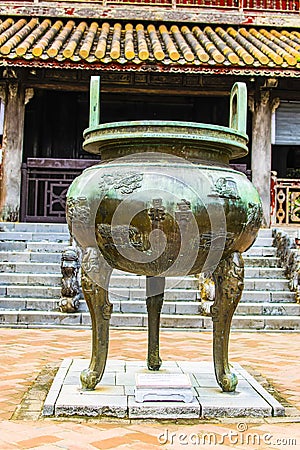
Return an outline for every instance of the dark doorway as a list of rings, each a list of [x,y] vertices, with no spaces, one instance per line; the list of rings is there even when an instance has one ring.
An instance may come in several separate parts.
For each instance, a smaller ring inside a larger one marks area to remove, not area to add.
[[[272,170],[277,172],[278,178],[300,178],[300,146],[284,145],[272,145]]]
[[[65,92],[37,90],[34,97],[26,107],[24,145],[24,163],[29,157],[40,158],[54,158],[89,159],[90,155],[82,150],[82,132],[88,125],[88,93]],[[229,99],[225,97],[208,97],[174,96],[151,94],[114,94],[102,93],[101,98],[101,123],[120,121],[149,120],[165,120],[209,123],[226,126],[228,122],[229,110]]]

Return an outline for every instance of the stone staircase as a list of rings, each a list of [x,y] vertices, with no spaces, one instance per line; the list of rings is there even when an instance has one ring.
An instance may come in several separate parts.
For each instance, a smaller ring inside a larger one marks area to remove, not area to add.
[[[60,284],[61,280],[60,267],[61,252],[69,243],[69,234],[65,224],[1,223],[0,228],[0,326],[15,327],[62,327],[86,328],[90,326],[90,317],[84,301],[81,302],[78,312],[69,314],[58,312],[57,308],[60,295]],[[261,230],[254,246],[244,255],[245,265],[245,287],[241,301],[234,316],[232,324],[232,329],[271,330],[296,330],[300,328],[300,305],[295,303],[294,294],[288,289],[288,281],[284,276],[283,269],[279,268],[275,249],[272,245],[272,237],[271,230]],[[200,304],[197,286],[199,281],[194,277],[168,278],[164,304],[161,319],[161,326],[165,328],[212,329],[212,320],[200,314]],[[114,271],[110,287],[110,299],[114,306],[114,310],[110,326],[139,328],[147,326],[147,318],[145,296],[145,277]]]

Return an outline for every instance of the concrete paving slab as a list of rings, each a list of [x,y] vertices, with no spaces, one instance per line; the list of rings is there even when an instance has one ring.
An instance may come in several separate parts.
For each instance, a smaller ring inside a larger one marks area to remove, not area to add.
[[[85,391],[81,389],[80,380],[80,372],[89,365],[88,359],[68,359],[63,361],[46,399],[43,412],[44,416],[75,416],[110,417],[133,419],[183,419],[233,417],[268,417],[284,415],[284,407],[269,393],[242,367],[237,363],[232,364],[239,381],[236,392],[230,393],[222,392],[215,379],[213,366],[212,362],[167,361],[163,364],[162,369],[159,373],[166,375],[170,374],[170,378],[186,374],[190,377],[193,387],[193,398],[191,402],[176,401],[152,401],[136,402],[135,397],[136,374],[154,373],[147,370],[145,361],[135,360],[126,361],[122,360],[109,360],[103,378],[94,391]]]

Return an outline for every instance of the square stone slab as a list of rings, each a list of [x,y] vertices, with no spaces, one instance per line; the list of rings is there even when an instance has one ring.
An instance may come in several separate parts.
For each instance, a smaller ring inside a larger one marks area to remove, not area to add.
[[[135,400],[136,402],[155,401],[163,401],[167,402],[172,401],[183,401],[187,403],[193,402],[194,398],[191,381],[188,374],[178,373],[167,373],[154,372],[150,373],[136,373]]]
[[[183,389],[188,389],[192,387],[192,385],[189,376],[186,374],[172,374],[160,373],[158,370],[157,372],[147,373],[136,373],[136,388],[147,389],[166,388]]]
[[[52,384],[44,404],[43,416],[80,416],[153,419],[167,419],[174,420],[182,418],[186,419],[224,417],[261,417],[280,416],[284,415],[284,407],[276,400],[244,369],[237,363],[233,363],[233,370],[236,374],[239,382],[235,393],[226,393],[222,391],[215,381],[213,364],[205,362],[174,361],[163,363],[160,371],[156,373],[148,370],[145,361],[125,361],[111,360],[107,362],[107,370],[94,391],[82,391],[80,383],[80,372],[88,367],[90,360],[78,359],[65,359],[62,363]],[[142,402],[137,402],[134,396],[136,385],[136,379],[138,388],[143,389],[151,380],[153,390],[158,389],[172,390],[177,383],[176,389],[187,389],[187,379],[193,395],[189,402],[179,401],[158,400]]]

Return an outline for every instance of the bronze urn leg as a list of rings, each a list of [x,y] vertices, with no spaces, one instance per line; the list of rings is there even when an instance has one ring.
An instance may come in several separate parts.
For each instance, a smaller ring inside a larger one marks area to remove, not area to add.
[[[236,375],[231,372],[228,361],[228,348],[230,329],[233,314],[241,297],[244,285],[244,265],[242,257],[239,252],[234,252],[226,259],[221,261],[214,274],[215,285],[216,291],[214,303],[211,308],[211,314],[213,322],[213,348],[215,372],[218,383],[223,391],[231,392],[235,390],[238,381]]]
[[[102,287],[94,281],[82,270],[82,288],[84,296],[90,312],[92,324],[92,354],[90,364],[88,369],[83,370],[80,377],[83,389],[88,390],[93,390],[98,383],[100,382],[104,372],[107,358],[109,338],[109,324],[113,306],[109,301],[108,296],[108,286],[111,273],[107,274],[107,287]]]
[[[165,277],[154,277],[146,276],[146,294],[147,298],[146,302],[148,315],[148,357],[147,361],[148,369],[151,370],[156,371],[160,368],[162,361],[159,355],[159,338],[160,316],[161,311],[163,303],[165,282]]]

